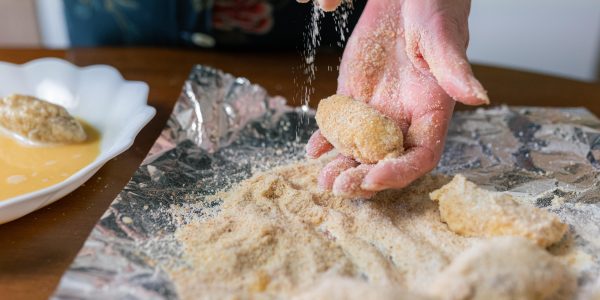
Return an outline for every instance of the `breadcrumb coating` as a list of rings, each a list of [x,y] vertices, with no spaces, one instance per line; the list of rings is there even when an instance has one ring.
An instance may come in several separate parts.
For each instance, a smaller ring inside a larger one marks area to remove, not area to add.
[[[520,236],[528,239],[543,247],[547,247],[561,240],[569,227],[560,221],[556,215],[541,209],[519,203],[515,198],[508,194],[488,191],[479,187],[459,174],[454,177],[452,181],[441,188],[430,193],[431,199],[439,202],[439,208],[442,221],[446,222],[451,230],[461,235],[485,237],[502,236]]]
[[[81,124],[62,107],[31,96],[14,94],[7,97],[0,99],[0,127],[25,139],[32,142],[43,143],[56,143],[61,144],[82,142],[86,140],[87,136]]]
[[[571,299],[575,284],[574,279],[564,265],[546,251],[532,242],[520,237],[497,237],[490,240],[483,241],[464,252],[455,259],[436,279],[432,287],[433,294],[436,298],[445,300],[480,299],[511,300],[554,299]]]
[[[342,95],[334,95],[320,101],[316,115],[316,120],[322,134],[341,154],[354,159],[361,163],[372,164],[384,159],[398,157],[403,151],[403,134],[399,127],[391,120],[367,104]]]

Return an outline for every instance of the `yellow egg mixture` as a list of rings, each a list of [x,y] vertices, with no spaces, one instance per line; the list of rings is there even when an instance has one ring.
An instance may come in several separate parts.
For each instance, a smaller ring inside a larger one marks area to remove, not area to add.
[[[88,124],[81,122],[84,129],[88,136],[86,141],[82,143],[59,145],[27,146],[6,135],[0,134],[0,201],[51,186],[64,180],[95,160],[100,151],[100,135],[98,131]]]

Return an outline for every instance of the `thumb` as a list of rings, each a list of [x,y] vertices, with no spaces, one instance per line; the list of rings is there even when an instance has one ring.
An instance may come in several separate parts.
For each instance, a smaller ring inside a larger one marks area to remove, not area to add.
[[[458,23],[444,16],[440,16],[422,24],[419,28],[407,29],[406,37],[407,55],[415,66],[429,69],[442,89],[455,100],[464,104],[473,105],[489,104],[489,99],[486,91],[481,84],[475,77],[466,56],[466,48],[468,37],[468,32],[465,19],[465,26],[463,30]]]

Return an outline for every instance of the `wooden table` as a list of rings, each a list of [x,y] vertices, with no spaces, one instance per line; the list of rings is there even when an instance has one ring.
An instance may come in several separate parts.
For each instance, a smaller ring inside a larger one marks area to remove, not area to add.
[[[146,81],[150,87],[149,104],[157,108],[157,115],[139,135],[132,148],[108,163],[82,187],[54,204],[12,222],[0,226],[0,299],[46,299],[52,294],[58,283],[62,274],[69,266],[97,221],[137,168],[163,127],[179,94],[181,87],[193,64],[203,64],[220,68],[235,75],[244,76],[265,87],[273,94],[278,94],[292,100],[295,105],[299,103],[299,86],[294,83],[294,73],[297,81],[302,78],[299,71],[300,59],[298,53],[217,53],[187,50],[143,49],[122,48],[118,49],[81,49],[65,51],[35,50],[0,50],[0,60],[16,63],[24,63],[32,59],[49,56],[63,58],[81,66],[93,64],[109,64],[120,70],[126,79]],[[600,85],[580,82],[535,74],[485,66],[475,66],[475,73],[487,89],[494,104],[542,106],[584,106],[600,116]],[[318,71],[315,86],[316,94],[311,100],[311,104],[335,91],[336,83],[336,66],[339,60],[338,53],[320,53],[317,58]]]

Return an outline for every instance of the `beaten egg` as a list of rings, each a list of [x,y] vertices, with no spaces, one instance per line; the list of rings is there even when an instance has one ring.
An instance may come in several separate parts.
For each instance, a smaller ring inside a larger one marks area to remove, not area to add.
[[[100,133],[89,124],[81,123],[88,137],[84,142],[71,144],[45,145],[27,145],[14,139],[8,135],[0,133],[0,201],[48,187],[63,181],[95,160],[100,151]]]

